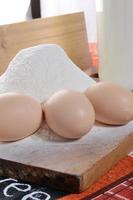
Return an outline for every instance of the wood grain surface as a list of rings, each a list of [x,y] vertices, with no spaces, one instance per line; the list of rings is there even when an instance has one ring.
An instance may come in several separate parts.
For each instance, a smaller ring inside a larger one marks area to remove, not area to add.
[[[8,143],[0,143],[0,176],[4,176],[16,178],[30,182],[41,184],[45,183],[57,189],[72,192],[79,192],[83,191],[96,181],[103,175],[116,163],[133,149],[133,121],[127,125],[115,127],[105,126],[99,124],[94,127],[87,135],[78,140],[66,140],[59,137],[49,130],[46,124],[44,123],[39,131],[35,134],[31,136],[20,141]]]
[[[8,25],[0,26],[0,74],[4,72],[11,59],[13,58],[20,49],[32,46],[39,44],[48,43],[52,43],[59,44],[66,51],[68,55],[73,61],[76,64],[82,69],[88,68],[91,64],[91,60],[89,52],[85,22],[83,13],[77,13],[75,14],[71,14],[54,17],[51,17],[43,19],[37,19],[20,23],[12,24]]]
[[[40,184],[46,183],[51,186],[58,189],[74,192],[80,192],[84,190],[97,180],[101,176],[107,172],[115,163],[130,152],[133,148],[133,121],[125,126],[117,126],[113,127],[96,124],[90,133],[78,140],[69,141],[58,137],[52,132],[48,128],[44,122],[40,130],[33,135],[20,141],[8,143],[0,143],[0,176],[7,176],[24,180]],[[76,64],[84,70],[90,65],[90,60],[88,52],[88,45],[84,19],[83,13],[78,13],[76,14],[66,15],[58,17],[54,17],[45,19],[38,19],[32,21],[2,26],[0,28],[0,73],[4,72],[9,62],[18,51],[23,48],[43,43],[55,43],[61,45]]]

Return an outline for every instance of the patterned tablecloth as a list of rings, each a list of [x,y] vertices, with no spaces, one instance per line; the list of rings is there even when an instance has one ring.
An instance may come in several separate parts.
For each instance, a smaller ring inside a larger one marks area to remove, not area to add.
[[[133,156],[127,156],[116,164],[109,172],[102,177],[94,184],[91,187],[85,191],[79,194],[73,194],[63,197],[65,198],[60,198],[60,200],[118,200],[133,200]]]

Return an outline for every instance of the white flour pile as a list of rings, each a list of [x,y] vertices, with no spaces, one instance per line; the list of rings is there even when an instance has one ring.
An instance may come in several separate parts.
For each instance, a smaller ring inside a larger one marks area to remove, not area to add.
[[[22,92],[26,94],[30,95],[37,99],[41,102],[46,99],[55,92],[61,89],[73,89],[83,91],[95,82],[77,67],[68,57],[62,48],[54,44],[49,44],[47,45],[40,45],[33,47],[21,50],[14,58],[10,63],[6,71],[0,78],[0,93],[9,92]]]

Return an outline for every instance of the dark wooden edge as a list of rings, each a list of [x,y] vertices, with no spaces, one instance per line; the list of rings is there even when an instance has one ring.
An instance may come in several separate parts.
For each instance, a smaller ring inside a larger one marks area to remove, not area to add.
[[[80,200],[92,200],[92,198],[94,198],[100,195],[101,194],[102,194],[114,187],[129,179],[130,178],[132,178],[133,176],[133,172],[132,172],[127,175],[123,177],[112,183],[101,189],[96,192],[85,197]]]
[[[74,193],[79,193],[85,190],[98,180],[98,179],[108,171],[110,170],[112,166],[116,164],[116,163],[130,152],[133,150],[133,135],[127,137],[120,145],[109,154],[95,164],[92,168],[80,175],[72,174],[61,173],[61,172],[50,170],[45,168],[41,168],[33,166],[27,164],[27,165],[7,160],[4,159],[0,159],[0,176],[15,178],[24,181],[32,183],[35,183],[39,185],[47,185],[51,187],[52,188],[57,189],[63,191]],[[114,151],[115,153],[115,157],[111,155]],[[106,162],[106,172],[104,167]]]
[[[41,13],[40,0],[31,0],[31,9],[32,17],[33,19],[38,18],[42,17],[41,16]]]
[[[79,192],[80,188],[80,177],[76,175],[71,175],[54,171],[47,169],[40,168],[15,162],[7,160],[1,159],[0,160],[0,176],[13,178],[18,179],[22,181],[27,181],[25,182],[34,183],[43,186],[43,185],[47,185],[51,187],[52,188],[57,189],[61,191],[64,191],[76,193]],[[71,182],[71,187],[70,185]]]
[[[51,187],[51,188],[60,189],[60,190],[75,193],[79,193],[85,190],[98,180],[98,179],[108,171],[110,170],[112,166],[116,164],[116,163],[130,152],[133,150],[133,135],[130,135],[115,149],[109,154],[92,166],[92,168],[88,170],[79,176],[75,174],[69,174],[63,173],[56,171],[50,170],[45,168],[41,168],[33,166],[27,164],[27,165],[7,160],[3,159],[0,159],[0,176],[15,178],[24,181],[41,185],[47,185]],[[106,172],[104,167],[106,162]],[[112,156],[112,153],[115,153],[115,156]]]

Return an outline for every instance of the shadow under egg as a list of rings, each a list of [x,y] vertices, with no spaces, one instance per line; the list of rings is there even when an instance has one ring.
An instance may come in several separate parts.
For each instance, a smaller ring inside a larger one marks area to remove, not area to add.
[[[116,127],[123,126],[126,124],[118,124],[120,125],[116,124],[107,124],[99,121],[95,121],[95,125],[101,127],[110,127],[108,128],[112,127]]]
[[[55,142],[59,143],[63,143],[75,141],[75,139],[70,139],[64,138],[60,136],[51,130],[48,126],[46,122],[46,121],[43,120],[43,121],[40,128],[34,135],[35,136],[45,141],[52,142],[57,143]]]

